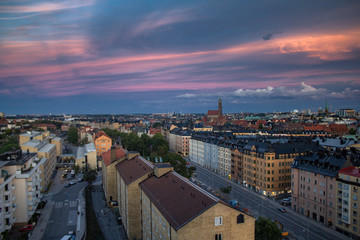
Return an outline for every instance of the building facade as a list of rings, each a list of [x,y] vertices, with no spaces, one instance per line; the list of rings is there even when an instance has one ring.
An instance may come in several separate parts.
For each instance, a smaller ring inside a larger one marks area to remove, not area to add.
[[[98,157],[99,156],[106,152],[111,148],[112,144],[112,139],[108,136],[107,136],[105,132],[101,131],[98,131],[94,137],[94,142],[96,149]]]

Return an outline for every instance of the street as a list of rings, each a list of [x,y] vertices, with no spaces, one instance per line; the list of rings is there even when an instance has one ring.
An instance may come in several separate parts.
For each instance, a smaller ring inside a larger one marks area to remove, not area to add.
[[[289,207],[284,207],[287,211],[284,213],[278,210],[282,205],[272,200],[260,195],[245,187],[235,183],[213,172],[198,165],[190,163],[197,168],[194,178],[208,186],[207,190],[213,189],[217,189],[231,185],[232,189],[228,199],[233,199],[237,200],[241,207],[249,209],[252,214],[256,217],[263,216],[267,217],[273,220],[277,220],[284,226],[284,230],[289,232],[290,234],[298,239],[324,240],[343,239],[348,239],[347,237],[312,220],[295,212]]]
[[[54,205],[42,239],[60,239],[70,231],[76,232],[77,220],[77,215],[82,213],[78,212],[78,200],[80,190],[84,188],[87,184],[87,182],[81,182],[66,188],[64,187],[57,193],[53,195],[48,195],[48,202]],[[62,175],[58,174],[57,179]],[[62,184],[65,185],[64,181]]]

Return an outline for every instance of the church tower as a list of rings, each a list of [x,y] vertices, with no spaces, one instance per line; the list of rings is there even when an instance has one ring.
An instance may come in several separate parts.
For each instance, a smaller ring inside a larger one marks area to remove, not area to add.
[[[218,104],[218,113],[219,117],[218,115],[219,118],[222,117],[222,113],[223,115],[222,110],[222,99],[223,98],[219,97]]]

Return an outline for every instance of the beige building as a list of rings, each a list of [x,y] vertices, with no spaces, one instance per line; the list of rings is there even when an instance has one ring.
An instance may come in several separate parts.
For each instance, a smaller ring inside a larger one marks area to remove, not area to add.
[[[28,131],[19,135],[19,144],[20,146],[29,141],[35,139],[41,141],[45,140],[50,134],[50,132],[46,131],[46,132]]]
[[[303,154],[307,151],[316,151],[319,147],[313,141],[303,142],[271,143],[255,141],[251,141],[246,145],[245,145],[241,151],[241,161],[243,165],[242,169],[243,173],[243,184],[264,195],[270,196],[274,196],[285,193],[291,193],[291,166],[295,158]]]
[[[95,147],[96,147],[97,155],[99,156],[106,152],[111,148],[112,144],[112,139],[108,136],[107,136],[105,132],[101,131],[100,131],[96,133],[96,136],[94,133],[94,138],[93,136]]]
[[[183,156],[188,156],[189,154],[189,140],[191,137],[188,131],[181,131],[180,129],[176,129],[172,131],[171,131],[169,135],[169,150],[179,154]]]
[[[116,165],[117,175],[117,198],[119,202],[119,212],[122,217],[123,224],[129,239],[141,239],[142,236],[141,231],[141,204],[140,199],[141,199],[139,183],[149,177],[149,174],[153,173],[153,167],[152,163],[151,163],[140,156],[137,156],[130,159],[125,159]]]
[[[360,206],[360,169],[353,167],[346,167],[348,168],[341,169],[338,173],[336,188],[336,195],[337,199],[336,204],[336,219],[335,223],[336,227],[336,230],[354,239],[360,239],[360,213],[357,206]]]
[[[11,155],[9,160],[4,167],[9,175],[15,175],[12,188],[13,192],[12,200],[14,205],[12,206],[16,206],[13,214],[14,222],[20,225],[26,224],[34,213],[40,200],[41,196],[41,166],[45,163],[46,159],[38,159],[36,153],[21,154],[21,150]]]
[[[331,155],[320,155],[313,153],[296,158],[292,166],[292,206],[293,210],[325,225],[334,229],[334,225],[336,218],[336,206],[337,202],[336,185],[336,178],[338,170],[350,163],[344,158]]]
[[[166,167],[162,170],[161,166],[157,169],[156,165],[154,175],[140,183],[141,195],[142,239],[174,239],[178,240],[199,239],[214,239],[218,240],[227,239],[255,239],[255,218],[247,215],[233,208],[179,175]]]
[[[87,163],[87,166],[92,169],[97,169],[97,154],[96,149],[94,143],[90,143],[85,145],[84,146],[78,147],[76,157],[75,164],[81,167],[85,167]]]
[[[49,139],[49,143],[54,144],[56,148],[56,157],[58,157],[62,155],[63,153],[63,139],[59,137],[50,137]]]
[[[51,175],[56,166],[57,159],[56,154],[56,145],[52,144],[49,144],[46,139],[42,141],[35,139],[34,139],[25,143],[20,146],[22,151],[27,152],[33,153],[37,153],[39,158],[45,158],[47,159],[42,167],[43,169],[41,177],[42,181],[41,185],[41,189],[43,192],[49,190],[47,189],[50,183],[51,179]]]
[[[15,177],[15,173],[11,175],[5,168],[8,161],[0,161],[0,231],[1,233],[7,230],[11,229],[16,220],[15,215],[16,206],[15,202],[16,198],[14,193],[15,187],[14,181]]]

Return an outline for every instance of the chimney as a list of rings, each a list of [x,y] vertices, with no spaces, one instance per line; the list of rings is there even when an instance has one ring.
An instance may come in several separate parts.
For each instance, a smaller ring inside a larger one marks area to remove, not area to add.
[[[155,164],[154,172],[155,176],[159,178],[165,174],[169,172],[174,170],[174,169],[171,165],[170,163],[157,163],[159,164]]]

